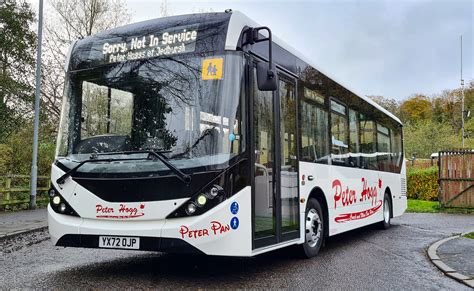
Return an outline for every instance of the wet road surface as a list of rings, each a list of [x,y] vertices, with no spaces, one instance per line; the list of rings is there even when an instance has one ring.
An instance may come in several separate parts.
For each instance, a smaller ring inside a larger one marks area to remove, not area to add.
[[[250,258],[236,258],[176,255],[143,252],[65,248],[52,246],[46,232],[26,235],[13,240],[0,242],[1,251],[0,266],[0,288],[68,288],[72,287],[85,288],[285,288],[376,289],[440,289],[463,290],[468,287],[444,276],[426,257],[426,249],[432,243],[444,237],[474,229],[474,215],[422,214],[406,214],[393,220],[391,229],[383,231],[372,226],[340,235],[329,239],[317,258],[306,260],[295,257],[293,249],[289,248]]]

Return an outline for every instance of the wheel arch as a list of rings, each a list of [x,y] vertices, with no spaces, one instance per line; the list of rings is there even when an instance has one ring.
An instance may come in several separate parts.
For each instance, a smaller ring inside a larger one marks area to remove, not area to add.
[[[323,211],[324,219],[325,223],[324,227],[325,231],[324,232],[324,236],[327,237],[329,236],[329,216],[328,205],[325,194],[324,194],[323,190],[319,187],[314,187],[308,196],[308,200],[312,198],[316,199],[319,203]]]

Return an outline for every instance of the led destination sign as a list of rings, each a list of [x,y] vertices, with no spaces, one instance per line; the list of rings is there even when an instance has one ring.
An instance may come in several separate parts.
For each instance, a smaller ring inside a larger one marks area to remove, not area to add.
[[[103,59],[106,63],[110,63],[121,62],[139,59],[173,55],[183,53],[194,52],[196,41],[198,34],[197,29],[199,25],[191,25],[193,26],[182,27],[156,34],[151,34],[133,37],[128,38],[126,41],[119,42],[115,42],[109,39],[105,42],[101,43],[100,47],[96,46],[96,49],[102,51]]]

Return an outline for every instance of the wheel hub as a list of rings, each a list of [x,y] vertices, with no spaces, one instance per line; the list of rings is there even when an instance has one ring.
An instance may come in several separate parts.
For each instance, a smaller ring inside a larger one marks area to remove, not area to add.
[[[306,230],[306,243],[311,247],[315,247],[321,238],[321,234],[322,230],[321,220],[316,210],[311,208],[308,212],[306,219],[305,232]]]

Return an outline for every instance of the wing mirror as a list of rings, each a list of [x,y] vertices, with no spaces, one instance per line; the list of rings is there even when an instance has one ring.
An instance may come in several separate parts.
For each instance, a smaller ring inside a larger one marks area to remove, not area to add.
[[[246,43],[252,44],[264,41],[268,41],[269,55],[268,64],[260,61],[257,65],[257,83],[259,91],[275,91],[277,88],[277,80],[276,67],[273,63],[272,58],[272,35],[271,30],[267,27],[257,27],[255,28],[250,28],[247,32],[247,39]],[[259,38],[259,31],[262,30],[266,30],[268,33],[268,37]]]

